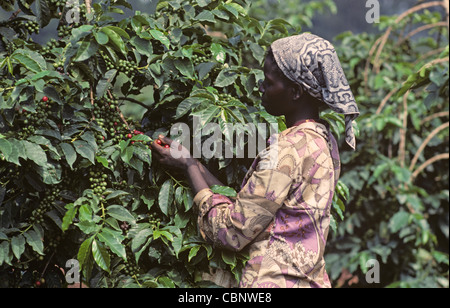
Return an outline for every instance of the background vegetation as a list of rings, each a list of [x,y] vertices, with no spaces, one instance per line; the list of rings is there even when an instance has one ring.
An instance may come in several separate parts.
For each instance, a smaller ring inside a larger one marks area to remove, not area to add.
[[[0,282],[2,287],[58,287],[67,285],[62,272],[68,259],[78,258],[82,267],[82,282],[92,287],[201,287],[213,285],[205,280],[205,273],[226,270],[237,279],[247,256],[216,250],[198,237],[189,186],[177,174],[153,164],[147,144],[157,133],[166,133],[175,122],[186,122],[192,127],[192,115],[200,116],[202,123],[279,123],[283,129],[283,119],[272,118],[259,106],[257,84],[262,77],[260,69],[266,48],[275,38],[313,29],[334,42],[361,109],[361,117],[357,120],[358,148],[356,152],[347,151],[341,139],[343,170],[333,210],[335,218],[326,255],[328,270],[335,287],[448,287],[449,200],[448,181],[448,96],[448,1],[398,1],[397,14],[384,17],[368,30],[336,34],[321,29],[326,22],[319,16],[357,14],[343,11],[340,1],[271,1],[228,1],[194,0],[152,1],[142,13],[131,7],[142,3],[121,1],[98,1],[83,7],[80,23],[68,25],[64,17],[70,8],[55,0],[2,0],[3,19],[0,24]],[[232,189],[217,188],[225,194],[237,190],[249,164],[248,160],[213,159],[203,161]],[[368,284],[365,278],[369,259],[379,260],[380,284]],[[324,115],[338,136],[343,129],[343,119],[328,111]],[[367,8],[360,6],[358,19],[364,18]]]

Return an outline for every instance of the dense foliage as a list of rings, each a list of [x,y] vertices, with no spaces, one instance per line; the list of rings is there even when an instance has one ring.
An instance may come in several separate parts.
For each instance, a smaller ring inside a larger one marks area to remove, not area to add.
[[[245,253],[236,254],[216,249],[199,237],[189,186],[176,172],[154,164],[147,143],[159,133],[168,134],[175,123],[188,123],[192,137],[199,134],[194,129],[193,116],[204,126],[208,123],[218,123],[223,129],[223,142],[233,139],[233,133],[226,130],[226,124],[277,123],[283,130],[283,121],[269,116],[259,105],[258,81],[263,78],[260,68],[268,45],[276,38],[301,31],[282,19],[264,21],[257,11],[258,1],[234,0],[183,0],[159,1],[154,13],[133,12],[131,17],[120,17],[132,8],[128,1],[87,1],[88,6],[53,0],[8,0],[1,2],[2,8],[11,13],[11,18],[0,23],[0,285],[8,287],[58,287],[67,285],[63,272],[69,259],[77,259],[81,267],[83,283],[91,287],[196,287],[213,285],[204,278],[217,269],[229,270],[237,280],[246,259]],[[448,28],[437,25],[426,29],[431,35],[420,39],[404,34],[422,25],[433,25],[446,19],[442,14],[421,9],[399,17],[385,18],[380,26],[387,36],[342,34],[337,45],[341,59],[361,108],[362,116],[358,120],[359,140],[357,152],[342,151],[343,171],[332,213],[345,221],[333,225],[327,257],[329,272],[336,286],[344,285],[344,277],[363,285],[368,259],[378,259],[381,265],[381,286],[448,286],[448,38]],[[215,187],[223,194],[232,194],[238,189],[251,160],[202,157],[202,161],[230,187]],[[334,9],[332,1],[313,1],[296,7],[306,11],[299,23],[309,24],[315,10]],[[54,26],[58,36],[43,46],[34,41],[34,33]],[[337,136],[344,129],[342,117],[329,112],[323,114]],[[203,141],[211,135],[205,129]]]
[[[258,107],[258,82],[262,77],[262,70],[249,68],[250,64],[261,65],[265,54],[264,48],[273,40],[273,35],[287,35],[296,30],[282,20],[261,23],[247,15],[248,4],[244,1],[202,1],[178,0],[159,3],[152,15],[136,12],[131,17],[118,20],[117,14],[133,7],[125,1],[99,1],[89,5],[41,0],[35,1],[2,2],[3,8],[11,12],[17,4],[20,9],[0,25],[1,40],[0,153],[0,274],[2,286],[16,287],[37,286],[59,287],[66,284],[63,274],[67,260],[77,259],[81,267],[83,282],[90,286],[122,287],[127,286],[165,287],[205,285],[204,274],[219,268],[232,272],[238,280],[246,255],[216,250],[199,237],[196,225],[196,215],[192,209],[192,194],[186,182],[174,172],[153,164],[148,144],[156,134],[167,134],[174,123],[182,122],[190,124],[192,135],[198,135],[191,123],[195,115],[203,127],[208,123],[217,123],[225,130],[226,123],[235,124],[279,122]],[[224,193],[238,189],[250,161],[219,158],[204,160],[230,188],[217,188]],[[57,19],[58,39],[52,39],[44,47],[33,41],[32,34],[42,28],[52,25],[52,19]],[[125,118],[122,109],[132,109],[133,104],[145,109],[145,115],[139,115],[139,121]],[[223,137],[232,140],[234,131],[227,131]],[[222,27],[218,36],[213,27]]]
[[[358,150],[354,153],[346,152],[342,157],[344,169],[342,179],[349,187],[350,197],[347,204],[345,221],[339,224],[338,231],[330,242],[327,258],[333,280],[339,285],[369,286],[364,275],[371,268],[367,262],[371,259],[379,261],[380,282],[371,286],[410,287],[448,287],[449,199],[449,87],[448,2],[431,2],[415,6],[398,16],[384,17],[379,25],[381,35],[343,33],[338,38],[339,53],[363,114],[358,120],[360,131]]]

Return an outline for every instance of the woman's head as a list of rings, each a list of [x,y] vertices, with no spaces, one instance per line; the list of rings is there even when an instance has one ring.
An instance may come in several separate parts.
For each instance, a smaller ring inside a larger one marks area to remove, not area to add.
[[[295,84],[300,91],[288,91],[286,95],[297,93],[293,96],[282,97],[285,99],[288,97],[295,98],[306,108],[312,106],[306,102],[308,97],[324,103],[334,111],[345,115],[346,127],[346,141],[353,148],[355,148],[355,139],[352,126],[352,121],[360,114],[351,89],[341,65],[338,57],[333,45],[326,40],[310,33],[304,33],[304,34],[292,36],[277,40],[271,46],[271,51],[268,56],[264,70],[266,75],[269,75],[276,79],[278,69],[285,76],[278,81],[281,89],[281,84],[285,84],[284,80],[288,80]],[[262,87],[263,97],[263,103],[277,109],[277,100],[275,91],[270,93],[267,85]],[[290,112],[289,107],[283,112]],[[285,85],[284,90],[290,87]],[[278,102],[280,105],[281,93]],[[299,97],[298,93],[302,93]]]
[[[266,109],[268,113],[276,116],[285,115],[292,106],[292,102],[298,99],[303,92],[300,86],[288,79],[279,68],[275,60],[272,50],[269,48],[264,65],[264,72],[265,78],[260,87],[260,91],[262,94],[262,104]]]
[[[285,75],[276,62],[274,54],[270,47],[265,58],[264,71],[265,79],[260,86],[260,91],[262,94],[262,104],[270,114],[277,116],[292,114],[297,114],[302,111],[311,117],[311,110],[314,114],[313,117],[317,117],[317,109],[327,107],[323,103],[313,98],[307,93],[303,89],[301,85],[291,80]]]

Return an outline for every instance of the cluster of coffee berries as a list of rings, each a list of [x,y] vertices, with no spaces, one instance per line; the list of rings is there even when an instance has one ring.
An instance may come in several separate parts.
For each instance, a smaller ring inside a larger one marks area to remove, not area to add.
[[[51,10],[55,11],[59,8],[61,9],[65,6],[66,2],[66,0],[47,0],[49,1],[49,5]]]
[[[222,102],[226,103],[229,102],[235,98],[230,94],[224,93],[222,93],[218,95],[219,97],[219,101]]]
[[[113,61],[107,56],[103,50],[99,50],[99,53],[102,59],[104,60],[107,70],[115,69],[116,66],[115,65]]]
[[[29,33],[34,33],[38,34],[40,29],[40,27],[38,23],[30,20],[31,21],[27,21],[24,25],[25,29],[27,29]]]
[[[44,96],[41,101],[37,104],[35,112],[28,112],[24,109],[18,111],[23,115],[23,120],[22,131],[18,135],[24,139],[35,133],[37,127],[41,127],[45,124],[48,117],[50,113],[51,107],[51,103],[48,97]]]
[[[93,114],[99,126],[106,132],[107,136],[110,136],[114,141],[118,142],[123,139],[123,136],[127,134],[127,126],[122,122],[118,108],[119,106],[119,102],[117,99],[106,97],[95,102]],[[97,136],[97,141],[101,144],[107,139],[99,133]]]
[[[170,147],[170,145],[166,144],[162,144],[161,140],[157,139],[156,141],[155,139],[155,143],[166,148],[167,149],[171,148]]]
[[[126,252],[127,258],[127,260],[123,262],[125,266],[123,270],[123,271],[125,275],[133,277],[134,276],[138,277],[139,275],[139,268],[135,260],[134,254],[131,251],[127,246]]]
[[[80,20],[86,20],[87,14],[87,8],[85,2],[84,2],[78,6],[80,15]],[[77,24],[77,26],[79,26],[82,24]]]
[[[9,42],[5,44],[5,49],[7,53],[8,54],[10,55],[11,54],[17,49],[17,45],[13,42]]]
[[[53,67],[59,72],[62,73],[64,70],[65,58],[62,58],[57,61],[53,63]]]
[[[18,33],[20,38],[26,38],[27,34],[39,33],[40,27],[38,23],[34,21],[30,20],[26,21],[26,22],[19,20],[13,20],[7,24],[12,29],[17,33]]]
[[[118,63],[117,67],[118,71],[125,73],[127,76],[131,77],[136,74],[136,73],[138,66],[137,64],[130,61],[121,59],[121,60],[118,61]]]
[[[71,34],[72,26],[70,25],[60,25],[58,28],[58,36],[62,38],[63,37],[67,36]]]
[[[211,61],[210,58],[209,58],[206,56],[196,54],[192,56],[192,61],[194,65],[195,66],[199,65],[199,64]]]
[[[156,216],[156,215],[152,213],[152,214],[149,215],[149,222],[151,225],[153,230],[157,229],[161,223],[161,219]]]
[[[61,185],[54,185],[56,186],[52,186],[51,190],[47,191],[38,206],[34,211],[33,209],[32,215],[30,218],[30,223],[32,224],[36,223],[41,224],[44,222],[43,217],[43,215],[51,210],[56,200],[60,199]]]
[[[132,132],[132,133],[127,134],[127,138],[130,139],[131,139],[136,135],[143,135],[144,133],[138,130],[134,129]],[[139,140],[137,141],[131,141],[131,144],[134,144],[136,142],[142,142]]]
[[[43,287],[44,286],[46,282],[44,278],[38,278],[40,279],[36,279],[34,283],[34,287],[39,288]]]
[[[47,245],[46,245],[49,249],[54,250],[57,248],[61,241],[61,236],[57,235],[59,236],[53,237],[51,237],[48,241]]]
[[[54,39],[51,39],[42,49],[41,51],[44,56],[49,54],[50,53],[52,49],[62,47],[66,44],[63,41]]]
[[[126,180],[123,180],[119,182],[113,182],[112,184],[114,189],[117,190],[124,190],[128,188],[128,184]]]
[[[99,168],[95,168],[95,170],[91,171],[90,170],[89,176],[90,176],[89,180],[91,184],[91,188],[94,194],[100,196],[104,195],[108,185],[108,175],[103,173]]]

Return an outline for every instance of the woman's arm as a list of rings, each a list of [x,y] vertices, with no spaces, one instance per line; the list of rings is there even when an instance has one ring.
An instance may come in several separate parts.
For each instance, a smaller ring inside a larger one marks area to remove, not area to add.
[[[188,150],[170,139],[160,135],[157,142],[152,143],[151,147],[159,161],[164,164],[184,171],[193,191],[194,195],[204,189],[206,189],[214,185],[223,185],[207,168],[196,159],[192,158]],[[174,153],[170,151],[177,151],[175,156]],[[166,148],[165,145],[169,145],[169,148]]]
[[[199,167],[200,171],[203,176],[203,177],[207,183],[210,187],[215,185],[224,186],[226,186],[212,174],[201,162],[197,160],[197,163]]]
[[[190,155],[188,150],[168,138],[160,137],[161,142],[152,144],[154,156],[161,163],[184,171],[194,193],[194,202],[199,213],[199,228],[203,238],[211,241],[222,247],[236,251],[243,249],[268,227],[273,220],[276,213],[286,199],[293,181],[291,177],[282,170],[266,168],[257,168],[245,186],[238,194],[236,198],[231,199],[225,196],[213,193],[209,188],[209,184],[222,184],[209,171]],[[270,158],[268,155],[259,162],[263,167],[268,165]],[[164,144],[168,144],[171,146],[166,148]],[[291,150],[288,155],[292,156]]]

